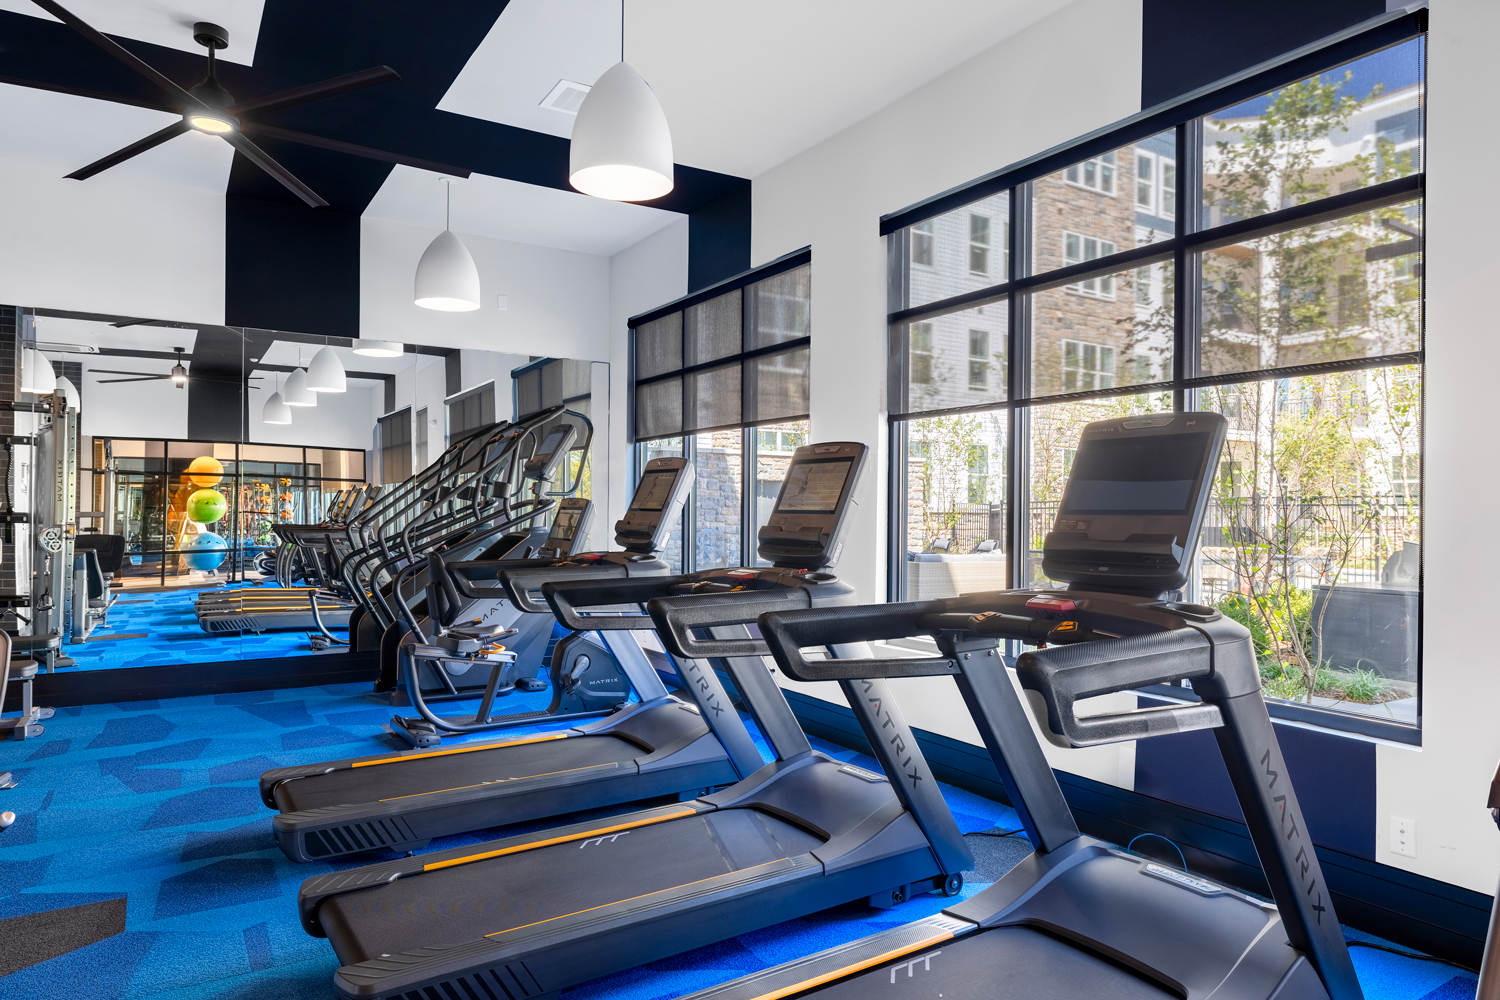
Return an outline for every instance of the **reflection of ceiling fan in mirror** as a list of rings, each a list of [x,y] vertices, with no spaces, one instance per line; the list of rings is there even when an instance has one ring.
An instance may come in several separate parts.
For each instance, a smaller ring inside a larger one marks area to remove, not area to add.
[[[96,374],[109,374],[134,376],[129,378],[107,379],[95,380],[102,384],[110,383],[170,380],[179,388],[184,388],[188,380],[188,371],[182,363],[184,348],[174,347],[178,359],[168,374],[148,374],[140,372],[89,368],[90,372]]]
[[[208,49],[207,78],[186,90],[52,0],[32,1],[163,91],[169,102],[162,110],[180,113],[181,119],[66,176],[81,181],[194,129],[220,138],[312,207],[324,207],[327,202],[247,137],[252,134],[392,162],[399,162],[444,172],[448,167],[259,122],[258,117],[271,112],[301,105],[401,79],[389,66],[378,66],[315,83],[239,102],[216,79],[215,52],[228,46],[228,31],[207,21],[193,24],[194,39]]]

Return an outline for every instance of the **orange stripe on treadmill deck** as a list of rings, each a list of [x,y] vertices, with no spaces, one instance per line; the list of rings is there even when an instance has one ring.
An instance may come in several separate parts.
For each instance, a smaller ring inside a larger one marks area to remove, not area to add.
[[[752,1000],[777,1000],[871,968],[890,960],[950,939],[954,936],[951,932],[944,932],[934,936],[907,946],[891,950],[871,958],[810,979],[757,996]]]
[[[477,861],[594,837],[697,815],[699,810],[685,809],[667,814],[557,837],[527,843],[444,861],[423,865],[423,871],[430,871]]]
[[[481,751],[569,738],[565,733],[543,735],[497,744],[487,743],[417,754],[410,754],[353,763],[351,767],[355,768],[449,755]]]

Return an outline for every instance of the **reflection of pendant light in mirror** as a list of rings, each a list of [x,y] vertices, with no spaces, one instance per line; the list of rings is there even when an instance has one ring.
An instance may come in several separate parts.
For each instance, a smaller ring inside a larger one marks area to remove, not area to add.
[[[177,388],[184,388],[188,380],[188,373],[186,368],[182,364],[182,354],[185,348],[177,347],[173,350],[177,352],[177,361],[171,370],[170,375],[171,380]]]
[[[429,245],[419,263],[414,280],[414,302],[417,306],[438,311],[472,311],[479,308],[481,292],[477,267],[465,246],[451,230],[451,194],[453,178],[441,178],[447,187],[447,214],[445,228]]]
[[[288,425],[292,423],[292,413],[290,408],[286,403],[280,390],[278,382],[278,389],[267,400],[263,408],[262,422],[266,424],[281,425]]]
[[[299,366],[288,378],[282,389],[283,397],[286,404],[293,407],[315,407],[317,403],[317,395],[308,387],[306,371],[302,368],[301,352],[299,348]]]
[[[315,355],[307,369],[307,386],[313,392],[344,393],[347,388],[345,370],[333,347],[325,346]]]
[[[67,377],[59,377],[56,381],[56,392],[63,396],[67,407],[76,410],[81,410],[81,403],[78,391],[72,382]]]
[[[619,201],[647,201],[667,195],[674,187],[674,157],[670,130],[664,113],[647,82],[624,60],[624,0],[621,4],[621,61],[600,76],[579,106],[571,137],[569,182],[575,189],[590,196]]]
[[[364,356],[391,358],[403,356],[404,346],[398,342],[381,341],[361,338],[353,340],[352,347],[353,353]]]
[[[23,351],[22,364],[22,380],[20,388],[22,392],[43,395],[53,393],[56,389],[57,381],[55,373],[49,361],[39,352],[31,348],[27,348]]]

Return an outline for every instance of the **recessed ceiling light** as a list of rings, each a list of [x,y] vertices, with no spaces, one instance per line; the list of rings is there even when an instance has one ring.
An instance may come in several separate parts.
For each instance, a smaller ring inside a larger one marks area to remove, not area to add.
[[[570,115],[576,115],[584,99],[592,88],[590,86],[566,80],[560,80],[540,103],[539,106]]]

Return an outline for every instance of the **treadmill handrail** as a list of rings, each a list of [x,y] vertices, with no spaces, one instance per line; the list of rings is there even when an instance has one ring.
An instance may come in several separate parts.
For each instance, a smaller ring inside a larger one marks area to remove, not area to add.
[[[1190,626],[1181,629],[1029,651],[1018,656],[1015,669],[1023,690],[1036,693],[1045,702],[1047,724],[1043,732],[1052,744],[1069,749],[1137,739],[1163,734],[1216,728],[1225,724],[1217,705],[1207,702],[1077,717],[1075,710],[1077,700],[1184,680],[1201,681],[1213,673],[1213,645],[1204,634]],[[1229,623],[1243,631],[1248,642],[1249,632],[1237,623]]]
[[[768,655],[769,649],[764,639],[728,640],[695,635],[693,630],[706,630],[722,626],[755,623],[761,613],[811,607],[811,595],[805,588],[794,588],[693,594],[653,598],[645,604],[665,648],[675,656],[698,658]]]

